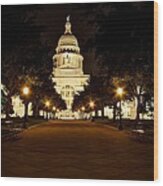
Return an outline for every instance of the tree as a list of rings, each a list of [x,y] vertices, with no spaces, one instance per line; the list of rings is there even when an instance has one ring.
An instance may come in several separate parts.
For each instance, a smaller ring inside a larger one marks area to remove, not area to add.
[[[37,117],[42,104],[41,104],[43,97],[51,97],[56,99],[57,104],[64,107],[64,105],[60,97],[56,92],[54,88],[54,84],[51,76],[53,68],[53,64],[51,60],[52,50],[45,43],[43,44],[40,37],[42,31],[44,30],[43,27],[35,23],[36,14],[35,13],[39,10],[38,6],[34,6],[34,10],[32,6],[3,6],[2,10],[2,29],[3,27],[2,38],[2,82],[6,87],[8,91],[6,105],[6,112],[7,118],[9,115],[9,111],[11,103],[11,97],[15,95],[20,95],[23,100],[25,100],[21,94],[21,90],[24,85],[30,86],[31,92],[29,100],[32,102],[34,116]]]
[[[90,112],[91,110],[90,106],[89,105],[90,101],[93,101],[95,104],[95,109],[94,107],[96,117],[98,109],[102,109],[103,111],[104,104],[103,100],[104,92],[104,86],[102,86],[103,81],[102,78],[100,78],[96,76],[91,75],[91,78],[88,86],[85,87],[85,90],[78,95],[76,95],[74,100],[73,107],[74,110],[77,110],[83,106],[85,106],[86,110],[86,111]]]
[[[125,77],[124,77],[127,88],[128,94],[132,99],[136,100],[137,105],[136,112],[136,116],[137,124],[140,118],[140,113],[142,113],[145,108],[145,103],[144,105],[145,100],[148,101],[152,102],[153,96],[154,98],[153,80],[153,74],[150,69],[151,68],[150,66],[146,66],[146,68],[143,68],[143,64],[139,69],[137,64],[137,68],[135,68],[135,72],[132,74],[129,73],[129,75],[126,73]]]
[[[137,105],[137,120],[139,120],[139,113],[141,112],[142,106],[140,103],[140,97],[149,94],[151,99],[153,96],[153,31],[153,2],[147,4],[143,2],[141,3],[125,3],[111,4],[107,7],[106,4],[96,7],[99,11],[91,18],[96,26],[95,33],[90,41],[89,39],[88,47],[94,49],[96,52],[96,62],[105,70],[100,73],[106,75],[108,82],[101,83],[101,85],[107,87],[107,91],[104,91],[105,93],[106,100],[114,103],[114,109],[116,106],[116,99],[114,99],[113,89],[115,88],[112,80],[115,77],[121,81],[125,82],[127,93],[128,99],[136,99],[138,104]],[[93,8],[89,13],[91,14],[94,10]],[[114,110],[114,118],[115,116],[115,109]]]
[[[40,33],[35,31],[40,29],[42,28],[38,25],[33,25],[33,13],[31,13],[31,6],[2,6],[2,84],[6,87],[7,91],[5,109],[6,117],[9,117],[11,104],[11,97],[15,95],[20,95],[20,91],[22,79],[23,76],[26,77],[25,70],[24,72],[25,67],[30,68],[29,64],[25,63],[24,62],[27,57],[31,59],[31,53],[29,53],[29,48],[31,48],[31,43],[35,43],[38,42],[39,36]]]

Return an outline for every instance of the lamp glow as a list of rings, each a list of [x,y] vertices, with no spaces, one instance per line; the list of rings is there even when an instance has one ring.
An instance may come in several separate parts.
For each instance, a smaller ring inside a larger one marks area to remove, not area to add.
[[[122,96],[123,94],[123,88],[120,87],[116,89],[118,90],[116,91],[117,93],[117,95]]]
[[[28,95],[30,91],[29,89],[30,88],[26,86],[26,87],[23,88],[23,93],[24,95]]]
[[[45,102],[46,107],[49,107],[50,105],[50,101],[46,101],[46,104]]]
[[[83,111],[85,111],[85,107],[83,105],[81,109]]]
[[[95,103],[92,101],[91,100],[89,104],[92,109],[95,107]]]

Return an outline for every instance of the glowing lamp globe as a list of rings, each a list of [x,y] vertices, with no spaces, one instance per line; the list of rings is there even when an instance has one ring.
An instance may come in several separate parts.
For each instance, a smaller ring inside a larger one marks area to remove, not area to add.
[[[45,104],[48,108],[50,106],[50,102],[48,101],[47,100]]]
[[[84,106],[80,109],[83,111],[85,111],[85,107]]]
[[[29,88],[30,87],[24,87],[23,89],[23,93],[24,95],[28,95],[30,91]]]
[[[89,104],[91,108],[94,108],[95,107],[95,103],[92,101],[91,100]]]
[[[122,96],[123,92],[123,88],[119,87],[118,89],[117,87],[117,95]]]

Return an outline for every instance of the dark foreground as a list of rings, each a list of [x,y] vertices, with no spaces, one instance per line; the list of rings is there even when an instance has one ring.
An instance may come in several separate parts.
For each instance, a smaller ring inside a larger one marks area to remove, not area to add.
[[[75,121],[71,122],[55,121],[50,121],[34,128],[29,129],[23,132],[20,140],[4,142],[2,144],[2,177],[27,177],[62,178],[110,179],[145,180],[153,180],[153,145],[151,144],[141,143],[131,140],[125,132],[121,132],[114,128],[100,124],[97,124],[86,121]]]

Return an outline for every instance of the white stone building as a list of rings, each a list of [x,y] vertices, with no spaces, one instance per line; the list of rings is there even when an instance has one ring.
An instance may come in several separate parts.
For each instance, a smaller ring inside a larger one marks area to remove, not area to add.
[[[21,101],[20,96],[12,96],[11,100],[12,98],[13,111],[15,112],[10,116],[15,117],[20,117],[20,118],[24,117],[25,111],[25,107],[22,100]],[[32,116],[33,113],[32,108],[32,103],[30,102],[28,106],[28,116]]]
[[[11,99],[12,103],[11,104],[13,105],[13,109],[14,113],[9,115],[12,117],[20,117],[20,118],[24,117],[24,112],[25,110],[24,105],[22,99],[20,99],[20,96],[16,95],[14,96],[12,96]],[[33,114],[32,109],[32,103],[30,102],[28,106],[28,115],[31,116]],[[7,97],[8,91],[5,86],[1,84],[1,91],[3,91],[4,95],[6,95]],[[3,113],[1,113],[1,118],[6,118],[6,115]]]
[[[64,119],[73,117],[72,108],[74,97],[75,94],[79,94],[82,91],[84,91],[84,86],[89,84],[88,83],[89,79],[89,75],[84,74],[83,69],[83,57],[80,53],[80,50],[77,38],[72,34],[71,28],[70,17],[68,16],[66,21],[64,34],[61,36],[58,42],[58,45],[56,49],[56,53],[53,57],[54,68],[53,73],[54,77],[53,80],[56,84],[55,88],[65,102],[67,107],[67,110],[60,112],[60,113]]]
[[[137,100],[135,99],[131,101],[127,100],[121,102],[121,106],[122,118],[125,119],[135,120],[136,118],[137,102]],[[140,113],[140,119],[142,119],[149,120],[154,119],[153,116],[153,112],[149,110],[148,105],[149,104],[146,104],[146,108],[147,112],[145,113]],[[104,116],[109,119],[112,119],[113,117],[113,107],[111,106],[105,106],[104,109]],[[100,110],[98,110],[97,115],[98,117],[102,116],[102,111]],[[95,116],[95,112],[93,112],[92,115]],[[117,103],[117,107],[119,107],[119,103]],[[118,118],[119,118],[118,114],[117,117]]]

